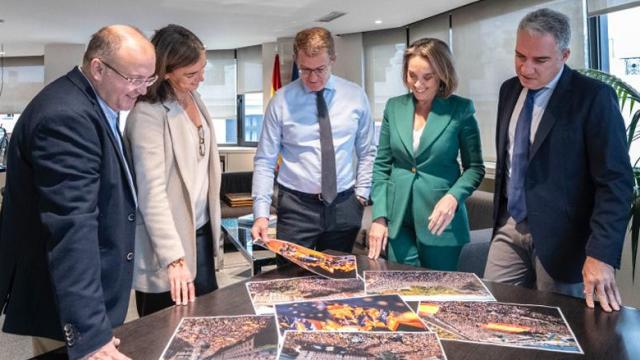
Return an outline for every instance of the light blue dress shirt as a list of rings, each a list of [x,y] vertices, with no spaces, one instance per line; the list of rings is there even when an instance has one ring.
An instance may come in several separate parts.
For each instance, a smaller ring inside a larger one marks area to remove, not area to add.
[[[110,107],[108,105],[98,94],[93,85],[86,77],[79,66],[80,71],[87,80],[95,94],[101,109],[107,120],[110,129],[119,147],[119,154],[122,158],[126,173],[128,182],[133,196],[136,207],[138,203],[137,198],[136,190],[133,182],[133,178],[127,162],[124,155],[122,140],[118,127],[118,113]]]
[[[321,153],[316,94],[305,87],[301,79],[297,79],[279,90],[270,101],[266,111],[254,163],[253,186],[254,218],[269,216],[275,168],[279,153],[283,154],[277,181],[282,186],[309,194],[319,194],[321,190]],[[354,186],[356,195],[368,198],[370,190],[373,164],[376,150],[373,144],[374,130],[369,103],[365,93],[361,87],[344,79],[331,75],[325,87],[324,97],[328,107],[336,158],[337,191],[342,192]]]
[[[118,112],[109,107],[100,96],[96,96],[99,104],[104,114],[107,119],[109,127],[119,147],[119,153],[123,160],[123,163],[126,171],[127,177],[128,182],[132,192],[136,206],[137,206],[137,196],[130,169],[124,155],[122,140],[121,134],[119,133],[118,122]]]
[[[562,66],[558,73],[549,83],[542,87],[534,97],[534,106],[532,114],[532,120],[530,132],[530,144],[533,144],[537,133],[538,128],[547,105],[563,72],[564,66]],[[508,138],[509,142],[507,147],[508,155],[506,160],[507,176],[507,184],[509,180],[511,172],[511,160],[513,152],[514,141],[515,135],[515,131],[519,115],[522,110],[528,92],[528,88],[523,88],[517,101],[511,116],[508,131]]]

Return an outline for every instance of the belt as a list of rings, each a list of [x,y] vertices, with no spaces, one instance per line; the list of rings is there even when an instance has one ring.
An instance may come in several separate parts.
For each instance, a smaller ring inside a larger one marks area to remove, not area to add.
[[[278,184],[279,190],[287,192],[297,196],[302,199],[323,202],[322,194],[315,194],[302,192],[288,188],[282,185]],[[348,189],[337,193],[335,201],[351,195],[354,191],[353,187]]]
[[[204,235],[210,232],[211,225],[209,220],[208,222],[196,230],[196,236]]]

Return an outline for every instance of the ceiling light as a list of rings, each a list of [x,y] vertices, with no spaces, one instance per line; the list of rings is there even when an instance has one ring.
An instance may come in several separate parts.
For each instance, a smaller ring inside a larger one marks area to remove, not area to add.
[[[374,23],[378,25],[381,24],[382,24],[382,20],[375,20]]]
[[[347,13],[342,12],[334,11],[327,14],[316,20],[314,21],[321,22],[329,22],[335,20],[335,19],[345,15]]]

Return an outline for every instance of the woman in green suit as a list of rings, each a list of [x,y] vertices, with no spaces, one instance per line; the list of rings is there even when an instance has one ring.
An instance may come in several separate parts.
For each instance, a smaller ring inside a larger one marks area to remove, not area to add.
[[[393,261],[440,270],[455,270],[462,246],[469,241],[469,226],[464,201],[479,185],[484,175],[484,170],[478,125],[474,115],[475,111],[472,101],[452,94],[457,87],[457,78],[447,44],[437,39],[422,39],[415,42],[405,51],[403,63],[403,79],[410,93],[390,99],[386,105],[381,130],[377,157],[374,165],[372,190],[373,210],[373,222],[369,232],[369,257],[377,258],[383,248],[387,250],[388,258]],[[461,166],[457,160],[460,154]]]

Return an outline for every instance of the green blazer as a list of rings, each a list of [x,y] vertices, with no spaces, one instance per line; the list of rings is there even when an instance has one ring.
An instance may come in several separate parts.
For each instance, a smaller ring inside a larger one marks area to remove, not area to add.
[[[414,155],[413,144],[414,97],[411,93],[389,99],[385,108],[378,149],[373,171],[372,197],[373,205],[373,220],[384,216],[388,222],[388,235],[391,240],[397,235],[403,221],[407,207],[411,206],[414,226],[418,240],[425,245],[455,246],[469,242],[469,228],[465,204],[465,200],[480,184],[484,176],[484,169],[478,125],[474,115],[475,111],[472,101],[455,95],[445,98],[435,98],[420,140],[418,151]],[[458,200],[458,207],[451,223],[440,236],[432,235],[427,229],[428,218],[437,202],[447,193],[452,195]],[[462,172],[458,160],[459,153],[461,158]]]

